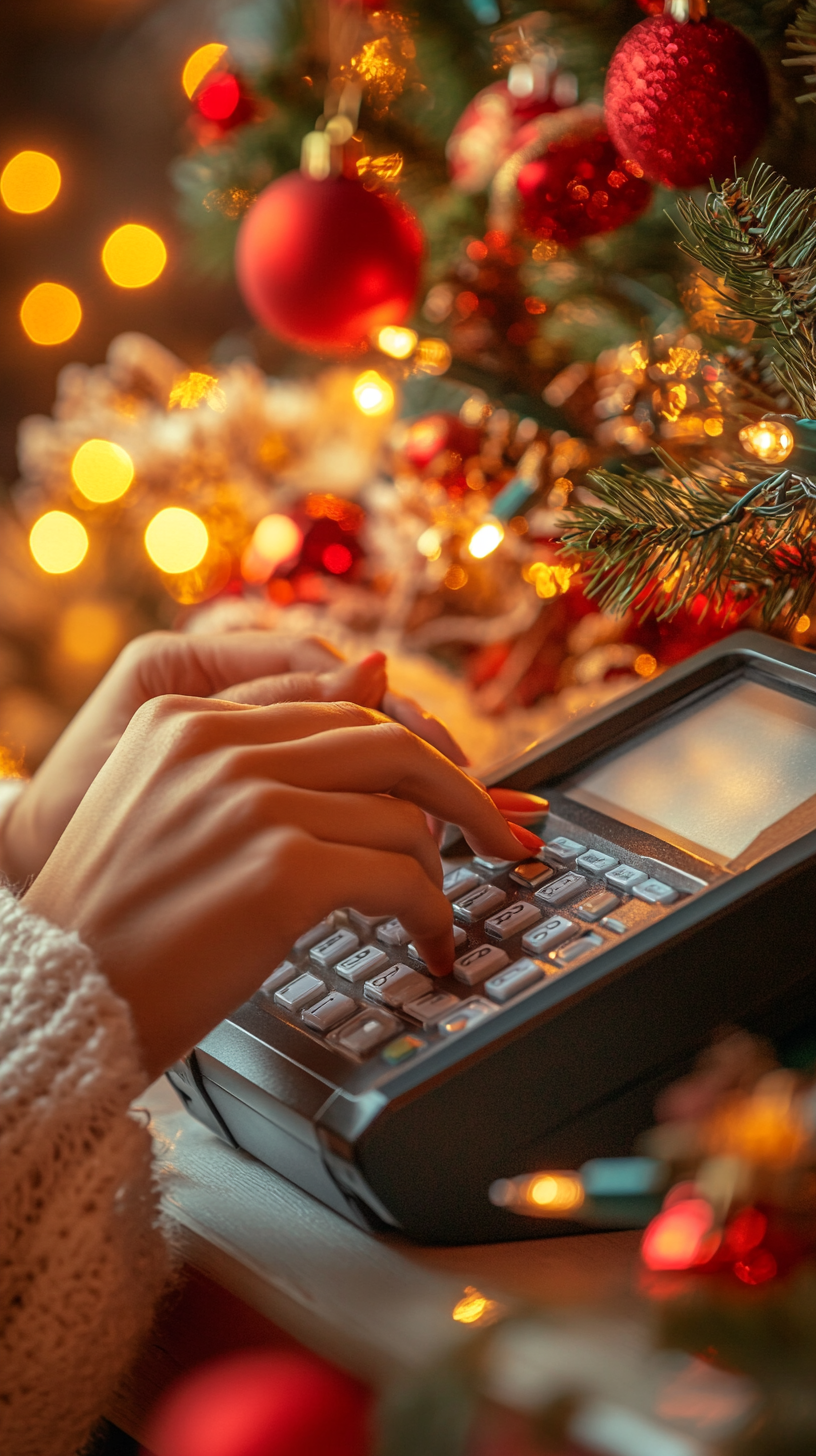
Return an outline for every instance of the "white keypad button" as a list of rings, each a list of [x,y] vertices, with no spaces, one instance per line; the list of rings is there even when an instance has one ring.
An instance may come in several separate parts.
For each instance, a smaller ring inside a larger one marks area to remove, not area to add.
[[[442,887],[443,893],[449,900],[453,900],[482,883],[479,876],[468,866],[460,866],[448,872],[444,875]]]
[[[619,906],[620,900],[618,896],[607,890],[599,890],[575,907],[574,913],[585,921],[596,922]]]
[[[407,945],[411,939],[408,933],[397,919],[391,919],[377,929],[377,938],[384,944],[394,946]]]
[[[509,959],[505,951],[495,946],[482,944],[455,961],[453,974],[457,980],[469,985],[479,984],[488,977],[508,965]]]
[[[310,951],[310,958],[320,969],[328,969],[344,958],[348,956],[359,947],[359,938],[355,933],[347,929],[338,929],[326,939],[313,946]]]
[[[329,916],[318,924],[307,931],[295,942],[292,953],[296,956],[304,955],[314,945],[328,936],[334,928],[334,916]]]
[[[338,975],[349,982],[356,983],[366,979],[389,964],[387,954],[380,946],[368,945],[362,947],[351,955],[338,962],[335,968]]]
[[[602,937],[594,932],[587,932],[560,949],[552,951],[549,957],[559,968],[567,968],[603,946],[604,942]]]
[[[443,992],[432,992],[417,999],[405,1003],[402,1008],[403,1012],[417,1020],[426,1026],[432,1026],[459,1004],[459,997]]]
[[[515,934],[526,930],[541,919],[541,912],[536,905],[520,900],[512,903],[500,911],[496,915],[485,921],[484,928],[487,934],[505,940]]]
[[[356,1010],[357,1004],[351,997],[339,992],[333,992],[302,1012],[303,1024],[321,1032],[327,1032],[349,1017]]]
[[[468,1030],[494,1013],[497,1007],[481,998],[477,997],[460,1002],[456,1011],[449,1016],[442,1019],[438,1024],[438,1032],[444,1036],[452,1036]]]
[[[590,850],[576,859],[576,866],[596,877],[602,876],[607,872],[615,868],[618,863],[614,857],[597,850]]]
[[[506,902],[507,897],[505,892],[492,884],[484,884],[473,890],[454,903],[454,913],[469,924],[474,924],[496,910]]]
[[[621,863],[615,868],[605,873],[604,877],[607,884],[611,889],[626,893],[631,893],[634,886],[648,879],[647,873],[635,868]]]
[[[484,991],[496,1002],[503,1004],[538,982],[543,981],[545,977],[544,971],[535,961],[528,958],[522,958],[485,982]]]
[[[555,916],[525,933],[522,940],[522,945],[524,949],[534,955],[546,952],[578,933],[579,927],[565,917]]]
[[[588,883],[585,876],[571,871],[537,891],[535,897],[537,902],[545,912],[551,907],[555,907],[575,898],[588,888]]]
[[[358,1056],[364,1056],[392,1038],[404,1026],[397,1018],[378,1008],[371,1008],[363,1012],[332,1035],[331,1039],[340,1047]]]
[[[542,851],[545,856],[560,865],[570,865],[581,855],[587,852],[587,846],[563,836],[560,836],[546,843]]]
[[[268,976],[262,984],[261,990],[270,995],[296,978],[300,973],[299,969],[289,960],[285,960]]]
[[[322,980],[307,972],[285,987],[276,992],[274,998],[276,1004],[289,1011],[298,1011],[323,997],[326,993],[326,985]]]
[[[497,874],[514,866],[515,860],[507,860],[485,855],[476,855],[474,858],[474,863],[492,874]]]
[[[632,892],[635,897],[647,903],[666,905],[673,903],[678,899],[678,892],[671,887],[656,879],[649,879],[634,886]]]
[[[462,926],[453,925],[454,946],[457,949],[467,944],[467,934]],[[423,958],[414,943],[410,943],[407,948],[410,955],[424,965],[425,963]]]
[[[400,1007],[404,1002],[418,998],[432,989],[432,981],[407,965],[399,964],[388,969],[366,982],[364,992],[366,999],[393,1007]]]

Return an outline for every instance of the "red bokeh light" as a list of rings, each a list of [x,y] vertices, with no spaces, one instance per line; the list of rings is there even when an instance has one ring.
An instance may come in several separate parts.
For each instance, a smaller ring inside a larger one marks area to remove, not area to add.
[[[644,1262],[651,1270],[682,1270],[708,1261],[716,1251],[720,1238],[712,1233],[714,1219],[712,1207],[701,1198],[688,1198],[663,1209],[649,1224],[642,1239],[641,1254]]]
[[[768,1281],[777,1274],[777,1264],[775,1258],[767,1249],[759,1248],[748,1254],[745,1259],[735,1263],[733,1267],[735,1275],[744,1283],[751,1286],[755,1286]]]
[[[346,573],[351,567],[353,563],[353,556],[348,547],[341,543],[331,543],[323,551],[321,560],[324,567],[333,574],[338,575]]]
[[[726,1259],[740,1259],[760,1244],[765,1235],[767,1227],[767,1217],[756,1208],[748,1207],[739,1211],[729,1223],[725,1231],[720,1253]]]
[[[210,121],[224,121],[235,111],[240,99],[240,87],[234,75],[225,72],[219,74],[203,88],[197,99],[196,104],[201,114]]]

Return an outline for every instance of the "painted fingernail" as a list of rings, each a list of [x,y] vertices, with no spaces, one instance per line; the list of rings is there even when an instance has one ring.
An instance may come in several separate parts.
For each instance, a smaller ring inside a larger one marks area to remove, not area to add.
[[[505,810],[511,811],[515,809],[523,812],[540,810],[542,814],[548,811],[549,803],[547,799],[528,792],[502,788],[496,788],[487,790],[498,806]]]
[[[358,665],[359,668],[372,669],[375,667],[382,667],[386,662],[386,654],[376,651],[371,653],[361,660]]]
[[[536,852],[542,848],[544,841],[540,837],[529,830],[518,825],[508,820],[506,825],[525,849]]]

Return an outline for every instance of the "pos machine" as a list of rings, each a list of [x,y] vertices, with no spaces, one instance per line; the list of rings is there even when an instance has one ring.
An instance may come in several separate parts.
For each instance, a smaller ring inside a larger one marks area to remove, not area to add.
[[[458,945],[454,975],[433,982],[399,921],[371,920],[347,907],[303,936],[254,996],[167,1074],[193,1115],[362,1227],[397,1230],[423,1242],[485,1242],[579,1231],[569,1220],[524,1221],[488,1200],[493,1181],[544,1167],[575,1168],[590,1158],[627,1155],[638,1132],[650,1125],[656,1093],[687,1069],[716,1028],[735,1023],[779,1037],[803,1025],[816,1014],[816,654],[746,632],[711,647],[503,766],[492,782],[545,795],[551,810],[539,827],[546,845],[535,859],[503,862],[472,856],[463,843],[448,862],[444,889],[452,903]]]

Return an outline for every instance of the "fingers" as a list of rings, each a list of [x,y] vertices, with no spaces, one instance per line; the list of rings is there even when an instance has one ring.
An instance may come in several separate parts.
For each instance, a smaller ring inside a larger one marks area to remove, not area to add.
[[[224,689],[217,695],[231,702],[261,706],[287,702],[348,702],[375,709],[382,698],[386,683],[385,660],[383,654],[373,654],[368,658],[357,664],[344,663],[333,671],[319,673],[295,672],[260,678]]]
[[[521,791],[501,788],[490,788],[487,792],[505,818],[513,821],[515,825],[531,825],[543,819],[549,811],[549,801],[534,794]]]
[[[467,756],[441,720],[425,710],[414,700],[389,690],[385,692],[379,704],[383,713],[394,719],[431,745],[457,765],[464,767],[469,763]]]
[[[340,653],[319,638],[287,639],[263,630],[197,636],[155,632],[134,640],[120,657],[121,670],[134,675],[134,690],[140,702],[167,692],[202,698],[222,691],[229,685],[292,671],[316,673],[335,670],[343,660]]]

